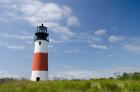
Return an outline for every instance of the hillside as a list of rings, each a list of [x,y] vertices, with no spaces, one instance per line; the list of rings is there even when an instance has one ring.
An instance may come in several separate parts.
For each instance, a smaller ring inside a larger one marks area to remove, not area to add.
[[[57,80],[42,82],[33,82],[25,80],[12,80],[0,81],[0,92],[140,92],[140,81],[138,77],[133,79],[132,76],[133,78],[135,74],[127,74],[127,77],[125,73],[124,75],[120,76],[116,79],[111,78],[107,79],[103,79],[89,80]]]

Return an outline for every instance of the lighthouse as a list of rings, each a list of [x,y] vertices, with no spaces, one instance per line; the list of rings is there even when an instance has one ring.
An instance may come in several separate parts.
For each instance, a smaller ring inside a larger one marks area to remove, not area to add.
[[[47,50],[49,41],[48,37],[49,35],[47,31],[47,27],[45,27],[42,23],[42,25],[37,27],[37,29],[35,33],[34,42],[35,42],[34,53],[32,67],[32,71],[31,80],[34,81],[44,81],[48,80],[48,52]]]

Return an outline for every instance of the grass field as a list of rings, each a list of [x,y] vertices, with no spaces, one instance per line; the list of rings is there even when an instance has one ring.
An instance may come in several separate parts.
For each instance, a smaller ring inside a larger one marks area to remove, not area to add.
[[[0,82],[0,92],[140,92],[140,80],[127,80],[109,79],[97,79],[95,80],[57,80],[42,82],[34,82],[23,80],[18,80],[8,81]]]

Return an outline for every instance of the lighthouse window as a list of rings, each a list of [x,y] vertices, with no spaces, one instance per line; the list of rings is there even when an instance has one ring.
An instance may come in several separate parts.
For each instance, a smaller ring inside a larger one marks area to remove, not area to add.
[[[41,42],[39,42],[39,45],[41,45]]]

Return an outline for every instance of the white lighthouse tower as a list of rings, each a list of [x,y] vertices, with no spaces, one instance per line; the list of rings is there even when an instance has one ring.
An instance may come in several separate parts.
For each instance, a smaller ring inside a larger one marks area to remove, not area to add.
[[[32,67],[32,71],[31,80],[34,81],[43,81],[48,80],[48,53],[47,49],[49,41],[48,38],[49,35],[47,31],[47,27],[43,26],[43,23],[42,25],[37,27],[37,29],[35,33],[35,37],[34,39],[35,43],[34,54]]]

